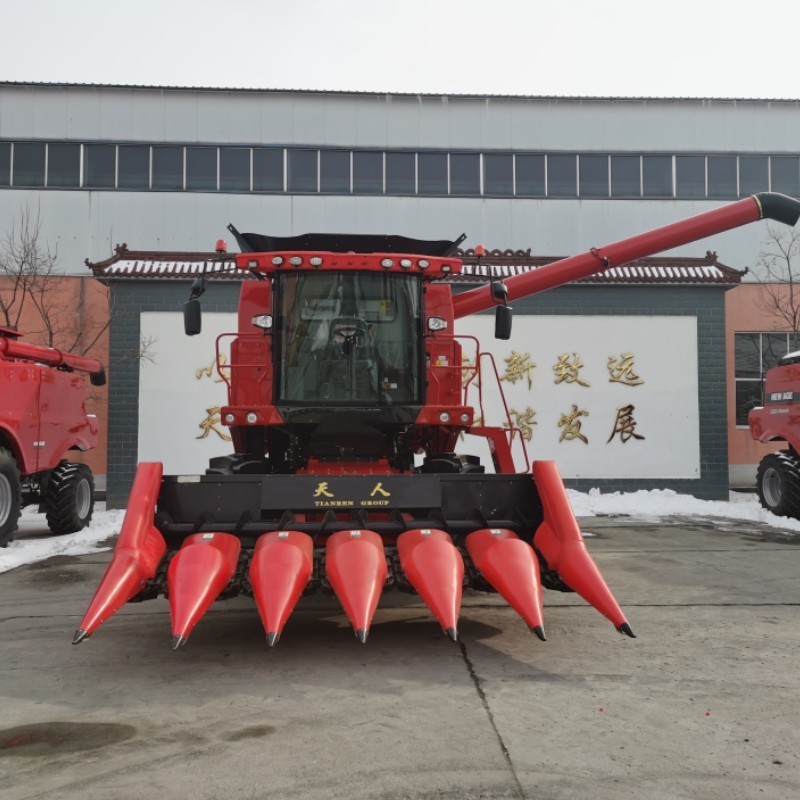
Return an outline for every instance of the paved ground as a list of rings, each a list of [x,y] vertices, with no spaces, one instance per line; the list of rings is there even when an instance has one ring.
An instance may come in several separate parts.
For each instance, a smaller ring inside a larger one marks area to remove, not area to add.
[[[267,648],[255,609],[245,598],[219,605],[201,622],[185,649],[173,654],[164,599],[126,608],[86,643],[74,648],[70,641],[109,556],[53,560],[0,575],[0,797],[97,800],[160,797],[169,800],[427,798],[621,799],[784,800],[800,797],[800,677],[800,540],[765,531],[689,520],[664,528],[617,519],[590,519],[582,527],[598,535],[587,542],[640,638],[630,641],[575,596],[546,592],[547,643],[537,641],[510,609],[484,594],[468,597],[462,614],[460,646],[446,641],[424,607],[410,603],[379,610],[368,644],[358,645],[334,602],[303,600],[274,651]]]

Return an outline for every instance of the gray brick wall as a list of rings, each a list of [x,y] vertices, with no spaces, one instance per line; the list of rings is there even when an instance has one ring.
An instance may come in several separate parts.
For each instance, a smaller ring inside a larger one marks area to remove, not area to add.
[[[513,303],[515,314],[562,315],[662,315],[695,316],[698,321],[698,365],[701,478],[695,480],[643,479],[577,479],[566,481],[568,486],[583,491],[596,487],[606,492],[665,488],[707,499],[728,499],[728,459],[725,374],[724,291],[719,287],[590,286],[576,284]],[[125,506],[137,463],[138,424],[140,313],[155,311],[180,311],[189,294],[189,281],[133,279],[111,281],[113,317],[110,334],[109,403],[109,427],[107,500],[109,508]],[[204,312],[233,312],[237,308],[239,283],[212,282],[202,300]],[[175,331],[175,337],[184,336],[182,328]]]
[[[107,504],[109,508],[125,507],[137,464],[140,326],[140,313],[153,311],[180,312],[189,296],[190,281],[177,281],[132,279],[111,281],[113,315],[110,333],[108,468],[107,481]],[[239,282],[210,282],[202,301],[204,312],[236,312],[239,293]],[[181,326],[173,335],[177,338],[185,336]]]

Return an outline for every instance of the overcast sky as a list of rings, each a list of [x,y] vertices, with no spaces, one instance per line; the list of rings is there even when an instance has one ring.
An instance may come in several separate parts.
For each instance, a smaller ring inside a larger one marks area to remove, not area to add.
[[[67,4],[63,0],[2,0],[4,38],[0,52],[0,81],[17,81],[393,92],[625,97],[800,98],[800,62],[797,44],[800,3],[783,0],[757,3],[678,0],[656,3],[643,0],[366,0],[84,0]]]

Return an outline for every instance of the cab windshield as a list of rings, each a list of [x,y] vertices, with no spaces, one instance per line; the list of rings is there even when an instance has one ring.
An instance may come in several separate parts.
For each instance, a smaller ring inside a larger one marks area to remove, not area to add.
[[[419,328],[420,280],[415,276],[364,272],[280,274],[280,383],[278,389],[279,401],[289,403],[313,402],[380,405],[413,404],[419,402]]]

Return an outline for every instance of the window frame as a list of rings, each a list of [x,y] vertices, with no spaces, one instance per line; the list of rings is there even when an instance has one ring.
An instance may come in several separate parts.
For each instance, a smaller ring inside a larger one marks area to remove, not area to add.
[[[735,428],[743,430],[748,428],[745,415],[745,422],[739,422],[740,412],[738,397],[738,386],[746,383],[759,387],[763,404],[764,379],[767,371],[776,364],[771,364],[765,368],[764,363],[764,337],[785,337],[785,351],[780,357],[794,351],[790,337],[794,337],[800,341],[800,334],[792,331],[771,331],[734,331],[734,398],[733,421]],[[738,337],[746,337],[758,336],[758,377],[739,376],[736,360]]]

